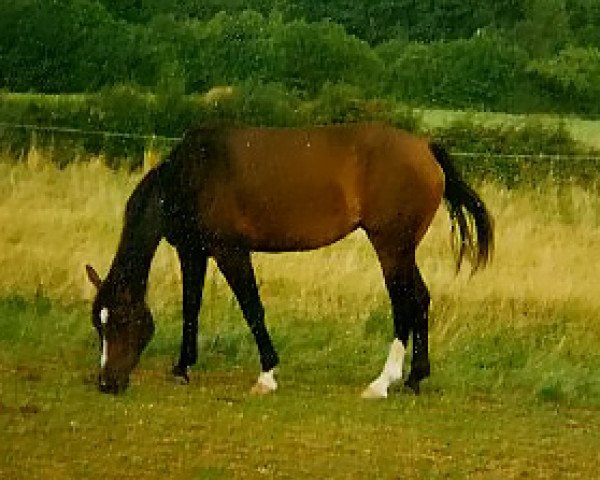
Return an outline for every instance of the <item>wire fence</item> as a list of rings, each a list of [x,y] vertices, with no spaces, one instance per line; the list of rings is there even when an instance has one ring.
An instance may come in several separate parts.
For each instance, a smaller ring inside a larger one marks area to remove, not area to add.
[[[77,135],[82,137],[87,136],[92,136],[121,139],[140,140],[147,142],[151,145],[157,142],[175,143],[181,140],[183,137],[177,137],[154,134],[143,134],[102,130],[83,129],[79,128],[56,126],[43,126],[32,124],[17,124],[0,122],[0,129],[7,129],[28,131],[33,133],[40,132]],[[576,160],[587,160],[600,162],[600,155],[596,154],[554,154],[539,152],[541,153],[513,153],[457,151],[453,150],[452,155],[457,157],[470,158],[493,158],[509,160],[524,160],[533,159],[558,161],[571,159]]]
[[[521,159],[525,160],[530,159],[565,160],[573,159],[584,160],[591,160],[600,161],[600,155],[580,154],[561,154],[537,153],[524,153],[520,154],[518,153],[508,154],[493,152],[470,152],[452,151],[452,155],[458,157],[481,158],[487,158],[492,157],[502,159],[512,159],[517,160]]]
[[[153,134],[140,134],[99,130],[93,130],[55,126],[42,126],[31,124],[15,124],[0,122],[0,128],[19,130],[27,130],[33,132],[38,131],[43,132],[72,134],[109,137],[116,138],[147,140],[162,140],[172,142],[176,142],[182,139],[179,137],[171,137]]]

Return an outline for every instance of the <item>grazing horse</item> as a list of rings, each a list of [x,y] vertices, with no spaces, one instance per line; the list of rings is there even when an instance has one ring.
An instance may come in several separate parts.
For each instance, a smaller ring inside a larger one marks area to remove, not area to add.
[[[405,383],[417,393],[420,381],[431,374],[428,350],[428,323],[429,293],[415,262],[415,249],[425,234],[443,197],[449,210],[457,251],[457,269],[464,254],[468,254],[475,269],[489,261],[493,247],[493,221],[479,196],[463,181],[444,148],[427,140],[383,124],[358,124],[316,127],[308,129],[244,128],[196,128],[189,130],[164,161],[146,174],[128,200],[119,245],[107,276],[103,281],[92,267],[86,266],[89,279],[98,288],[91,315],[101,343],[100,391],[114,393],[126,389],[132,371],[153,334],[154,323],[145,299],[150,265],[159,243],[164,237],[177,251],[182,272],[183,294],[183,332],[179,359],[173,368],[173,374],[189,382],[188,368],[197,361],[198,316],[208,257],[212,256],[236,297],[258,347],[262,372],[253,388],[254,393],[270,393],[278,387],[273,372],[279,361],[264,321],[264,312],[251,263],[251,251],[274,252],[311,250],[330,244],[362,227],[377,253],[391,302],[395,336],[381,374],[364,390],[364,397],[386,397],[389,385],[402,378],[402,364],[410,333],[413,339],[411,370]]]

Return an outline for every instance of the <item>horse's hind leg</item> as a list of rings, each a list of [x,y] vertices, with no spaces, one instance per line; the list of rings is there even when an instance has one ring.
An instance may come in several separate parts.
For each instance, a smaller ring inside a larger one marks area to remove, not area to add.
[[[405,383],[410,388],[417,394],[419,391],[419,382],[430,375],[430,369],[428,339],[428,317],[429,313],[430,297],[428,289],[416,264],[414,270],[415,287],[412,319],[413,319],[412,331],[413,335],[412,344],[413,349],[410,373]]]
[[[274,377],[274,367],[278,364],[279,360],[264,322],[265,313],[260,298],[250,258],[250,253],[236,248],[219,251],[215,256],[217,264],[235,295],[241,308],[242,312],[255,339],[259,352],[262,372],[251,392],[262,394],[274,391],[277,387]]]
[[[407,383],[414,391],[418,391],[418,383],[429,374],[429,367],[427,337],[427,308],[429,301],[427,289],[423,282],[415,262],[415,248],[413,244],[399,246],[395,236],[390,235],[385,237],[381,236],[370,237],[379,258],[392,308],[395,338],[391,345],[388,357],[381,373],[369,386],[363,393],[363,397],[371,398],[386,397],[388,388],[392,383],[401,379],[404,356],[410,332],[414,331],[413,365]]]

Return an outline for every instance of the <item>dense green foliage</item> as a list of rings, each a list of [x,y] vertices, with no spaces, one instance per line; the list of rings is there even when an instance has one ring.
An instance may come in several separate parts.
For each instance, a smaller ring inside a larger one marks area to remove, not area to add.
[[[414,0],[373,0],[369,1],[339,0],[318,1],[314,0],[139,0],[98,0],[114,17],[132,23],[144,24],[156,15],[169,14],[179,19],[189,19],[208,20],[221,11],[236,13],[246,10],[253,10],[265,15],[275,11],[287,19],[303,19],[312,22],[328,19],[343,26],[349,33],[374,44],[395,38],[426,42],[470,37],[483,28],[503,29],[508,33],[517,29],[522,40],[552,26],[559,20],[569,29],[561,38],[570,39],[587,46],[591,40],[598,46],[600,39],[598,33],[593,30],[600,25],[600,8],[595,0],[497,0],[491,3],[484,0],[435,0],[427,2]],[[553,40],[536,38],[540,45]],[[556,31],[552,37],[557,38]]]
[[[33,146],[51,151],[52,159],[61,165],[77,160],[78,153],[97,154],[102,153],[111,163],[124,161],[134,167],[139,166],[146,148],[157,149],[164,153],[191,124],[212,124],[226,122],[231,125],[284,126],[297,126],[362,121],[383,121],[414,131],[420,129],[420,118],[410,109],[390,102],[364,99],[357,88],[348,85],[328,83],[309,101],[292,94],[284,85],[247,82],[234,90],[218,95],[192,95],[148,94],[127,86],[105,89],[98,94],[78,95],[38,95],[0,94],[0,118],[5,125],[0,124],[0,142],[4,151],[12,156],[19,157]]]
[[[568,99],[572,109],[584,113],[596,112],[598,108],[598,99],[600,99],[600,48],[568,48],[563,50],[555,57],[531,62],[529,70],[533,77],[549,91],[553,92],[557,98]],[[596,102],[589,102],[590,98],[596,98]]]
[[[461,171],[472,180],[486,178],[500,183],[509,188],[522,184],[534,185],[549,177],[555,182],[577,180],[585,183],[597,181],[597,173],[600,168],[599,154],[576,142],[563,123],[548,124],[534,119],[521,124],[487,125],[466,120],[459,120],[451,123],[445,128],[437,130],[434,134],[452,151],[469,154],[461,155],[457,158]]]
[[[308,99],[316,97],[326,83],[350,85],[367,98],[394,98],[410,104],[522,112],[551,111],[598,114],[598,49],[600,45],[600,8],[594,0],[502,0],[491,6],[482,0],[417,2],[413,0],[382,0],[366,2],[302,0],[238,1],[229,0],[137,1],[87,0],[17,0],[0,5],[0,88],[19,92],[66,93],[96,92],[108,86],[128,83],[151,92],[198,93],[219,85],[238,85],[250,82],[282,85],[290,95]]]
[[[450,107],[483,109],[493,105],[496,110],[511,111],[520,109],[515,105],[515,99],[526,80],[523,73],[527,64],[527,55],[521,50],[516,48],[497,35],[491,34],[448,42],[436,42],[431,44],[390,42],[381,45],[376,49],[381,58],[385,59],[387,66],[388,91],[393,92],[399,98],[420,104]]]

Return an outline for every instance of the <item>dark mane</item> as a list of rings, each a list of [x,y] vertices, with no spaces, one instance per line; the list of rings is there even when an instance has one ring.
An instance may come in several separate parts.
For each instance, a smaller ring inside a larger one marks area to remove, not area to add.
[[[148,274],[153,256],[163,234],[163,221],[161,211],[159,176],[159,168],[154,168],[148,172],[134,190],[128,200],[125,209],[123,227],[117,251],[106,280],[103,284],[103,290],[107,296],[114,296],[126,287],[133,298],[143,298],[146,291]]]
[[[150,200],[151,195],[157,187],[158,173],[158,168],[153,168],[143,177],[130,196],[126,204],[124,218],[124,223],[133,223],[142,215]]]

